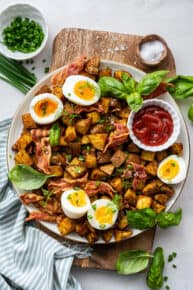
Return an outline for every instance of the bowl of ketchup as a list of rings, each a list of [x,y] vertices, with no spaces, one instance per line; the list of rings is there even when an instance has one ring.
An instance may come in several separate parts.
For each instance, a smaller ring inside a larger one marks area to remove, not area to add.
[[[178,115],[174,108],[167,102],[159,99],[145,100],[142,107],[138,112],[131,112],[129,116],[127,125],[129,129],[130,133],[130,137],[135,144],[139,147],[145,150],[150,151],[160,151],[164,150],[168,148],[175,142],[179,135],[180,131],[180,120]]]

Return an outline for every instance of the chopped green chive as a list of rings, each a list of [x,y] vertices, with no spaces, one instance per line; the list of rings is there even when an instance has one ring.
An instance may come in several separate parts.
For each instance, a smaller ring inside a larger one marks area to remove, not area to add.
[[[94,203],[92,206],[93,210],[96,210],[96,205]]]

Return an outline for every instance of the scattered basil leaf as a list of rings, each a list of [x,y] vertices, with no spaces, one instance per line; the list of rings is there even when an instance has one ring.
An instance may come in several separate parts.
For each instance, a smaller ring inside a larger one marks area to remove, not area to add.
[[[149,258],[152,256],[147,252],[142,250],[127,250],[129,251],[122,252],[119,256],[116,263],[116,270],[117,270],[119,274],[125,275],[137,273],[147,268],[149,262]]]
[[[126,73],[122,73],[122,74],[121,78],[124,86],[127,91],[127,93],[131,93],[135,92],[136,86],[136,81],[131,77],[127,74]]]
[[[119,210],[120,207],[121,201],[121,195],[117,194],[115,194],[115,195],[112,200],[112,201],[116,206]]]
[[[112,77],[108,77],[104,76],[99,79],[98,84],[100,88],[101,92],[101,95],[112,95],[119,99],[125,100],[127,96],[127,92],[124,85],[119,81],[116,79]]]
[[[150,208],[146,208],[144,209],[134,210],[130,211],[132,210],[127,211],[127,216],[129,225],[134,228],[139,229],[145,229],[154,227],[156,224],[156,214],[154,210]]]
[[[188,116],[189,120],[193,122],[193,104],[192,104],[189,109],[188,112]]]
[[[31,167],[27,165],[17,164],[19,165],[15,165],[9,172],[8,176],[10,181],[17,187],[24,190],[31,190],[38,189],[43,186],[49,177],[52,177],[52,175],[46,175],[37,171]]]
[[[132,93],[128,95],[127,95],[126,99],[127,103],[131,109],[132,110],[135,112],[136,112],[141,108],[143,103],[143,99],[139,93],[138,92],[134,92]]]
[[[163,276],[163,271],[165,262],[164,261],[164,257],[163,250],[161,247],[157,247],[154,252],[152,262],[149,269],[147,277],[147,284],[149,288],[154,289],[158,289],[162,287],[164,279]]]
[[[172,77],[167,79],[166,81],[168,84],[167,89],[172,96],[173,97],[176,99],[185,99],[193,96],[193,77],[191,76],[187,76],[177,75],[179,76]]]
[[[161,71],[157,71],[150,73],[146,74],[138,84],[137,87],[137,91],[142,95],[148,95],[154,91],[160,84],[169,71],[165,70],[159,70]]]
[[[157,224],[162,228],[166,228],[171,226],[175,226],[179,225],[180,222],[182,218],[182,210],[180,207],[175,213],[169,212],[162,212],[158,214],[156,220],[157,220]]]

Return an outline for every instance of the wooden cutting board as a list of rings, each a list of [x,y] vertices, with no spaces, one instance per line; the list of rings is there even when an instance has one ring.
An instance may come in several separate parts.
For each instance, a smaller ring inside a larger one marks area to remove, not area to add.
[[[128,64],[134,66],[147,72],[151,71],[152,69],[141,64],[136,55],[136,48],[139,41],[141,40],[142,36],[116,33],[101,31],[95,31],[83,29],[67,28],[61,31],[56,37],[54,41],[51,68],[52,71],[70,62],[79,55],[85,54],[86,56],[100,55],[102,59],[113,60]],[[155,229],[151,229],[131,239],[118,243],[106,245],[97,245],[93,247],[94,249],[92,256],[90,258],[82,259],[75,259],[74,265],[87,268],[95,268],[109,270],[114,270],[116,260],[120,252],[129,249],[142,249],[150,251],[152,250],[153,242],[155,233]],[[166,69],[171,70],[171,75],[175,73],[175,61],[169,48],[168,51],[168,56],[162,64],[153,69],[155,70]],[[63,240],[50,232],[48,233],[60,240]]]

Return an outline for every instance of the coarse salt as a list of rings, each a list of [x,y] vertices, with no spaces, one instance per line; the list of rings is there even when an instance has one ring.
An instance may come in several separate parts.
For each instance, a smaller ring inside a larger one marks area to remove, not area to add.
[[[142,44],[140,50],[140,54],[143,60],[147,61],[152,62],[158,61],[161,57],[165,49],[165,48],[162,42],[158,40],[153,40],[155,41],[149,41]]]

